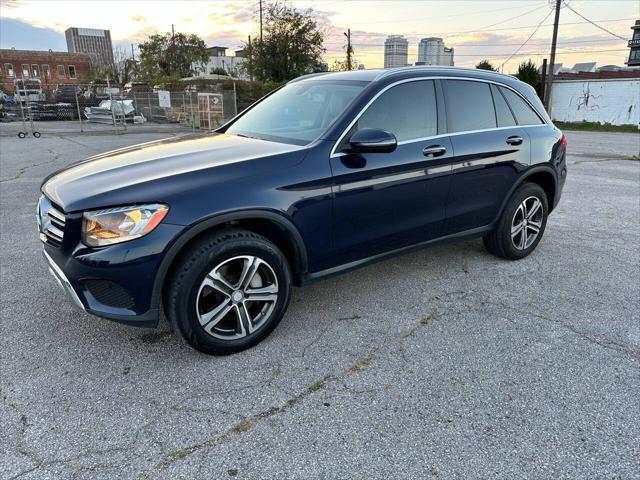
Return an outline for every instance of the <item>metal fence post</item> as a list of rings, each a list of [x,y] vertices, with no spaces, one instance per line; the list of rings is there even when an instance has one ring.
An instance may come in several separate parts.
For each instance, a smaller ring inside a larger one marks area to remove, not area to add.
[[[117,135],[118,131],[116,124],[116,120],[113,100],[111,92],[110,85],[109,77],[107,77],[107,87],[109,95],[111,110],[114,131]]]
[[[238,113],[237,108],[237,100],[236,83],[237,82],[233,81],[233,100],[234,110],[233,114],[234,118]]]
[[[77,91],[77,86],[74,91],[75,95],[75,99],[76,103],[77,111],[79,119],[80,127],[80,132],[83,132],[83,126],[79,104],[78,96]]]
[[[190,119],[192,130],[192,132],[195,132],[195,120],[193,112],[193,103],[192,99],[193,93],[190,89],[189,91],[190,109]]]

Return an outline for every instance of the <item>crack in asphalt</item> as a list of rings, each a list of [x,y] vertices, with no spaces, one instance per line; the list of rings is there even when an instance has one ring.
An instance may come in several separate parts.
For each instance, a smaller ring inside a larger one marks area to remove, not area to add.
[[[54,156],[51,159],[41,162],[21,167],[18,170],[14,176],[9,178],[0,179],[0,183],[5,183],[9,182],[14,181],[21,178],[29,169],[52,163],[58,160],[61,154],[57,153],[50,149],[46,150]]]
[[[528,311],[518,309],[509,305],[497,302],[492,302],[484,301],[484,303],[514,311],[523,315],[551,322],[560,326],[573,333],[583,339],[595,345],[622,353],[634,360],[640,360],[640,350],[635,349],[623,344],[607,338],[606,341],[600,340],[585,332],[569,324],[543,314],[539,314]]]
[[[221,434],[211,439],[176,450],[164,455],[152,469],[142,473],[139,478],[146,480],[153,474],[162,472],[174,463],[199,451],[215,448],[232,440],[236,437],[253,429],[260,421],[285,412],[301,402],[307,397],[324,388],[329,381],[338,382],[343,388],[351,393],[358,394],[367,392],[360,392],[346,385],[345,380],[350,376],[356,375],[366,370],[376,362],[378,353],[395,341],[401,343],[414,334],[416,330],[423,328],[426,324],[418,320],[412,327],[401,332],[397,335],[387,337],[384,341],[350,367],[337,376],[328,374],[313,383],[306,389],[292,396],[282,404],[252,415],[245,417]],[[324,327],[316,338],[303,349],[303,356],[305,350],[318,341],[328,330],[333,322]],[[370,391],[390,388],[395,380],[400,377],[396,376],[389,382],[380,388],[376,388]],[[270,383],[275,377],[266,382]]]

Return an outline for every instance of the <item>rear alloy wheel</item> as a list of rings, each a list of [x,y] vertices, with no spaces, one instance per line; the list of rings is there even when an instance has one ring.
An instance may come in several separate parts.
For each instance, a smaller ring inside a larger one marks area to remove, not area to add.
[[[254,346],[268,336],[284,315],[290,299],[292,285],[290,269],[285,257],[275,245],[263,237],[252,232],[238,229],[230,229],[216,232],[194,244],[177,259],[165,291],[165,311],[174,330],[191,346],[207,354],[220,355],[235,353]]]
[[[485,246],[489,252],[499,257],[514,260],[526,257],[535,249],[540,241],[545,230],[548,212],[548,203],[545,191],[537,184],[525,182],[510,197],[496,226],[483,240]]]
[[[525,250],[531,246],[536,240],[542,227],[543,215],[542,203],[536,196],[532,196],[525,199],[516,210],[511,223],[511,239],[515,248],[519,250]]]

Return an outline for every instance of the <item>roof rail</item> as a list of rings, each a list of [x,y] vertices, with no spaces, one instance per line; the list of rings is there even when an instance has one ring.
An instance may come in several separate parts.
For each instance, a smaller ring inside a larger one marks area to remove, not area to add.
[[[375,81],[394,75],[414,71],[422,71],[445,70],[451,70],[458,71],[462,70],[467,71],[478,71],[479,69],[463,67],[441,66],[431,65],[433,66],[410,66],[387,69],[379,74],[374,80]],[[487,70],[479,70],[483,73],[487,73],[502,76],[512,76],[509,75]]]
[[[312,77],[320,76],[325,75],[333,72],[318,72],[316,73],[306,74],[298,77],[287,82],[289,84],[308,79]]]

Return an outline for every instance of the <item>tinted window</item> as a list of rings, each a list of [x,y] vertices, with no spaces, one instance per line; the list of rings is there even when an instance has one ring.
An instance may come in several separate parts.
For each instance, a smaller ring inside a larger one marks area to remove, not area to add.
[[[227,129],[228,133],[241,135],[275,141],[304,145],[318,138],[345,109],[365,86],[366,82],[342,81],[304,81],[286,85],[256,105]]]
[[[538,116],[526,102],[518,95],[509,89],[499,87],[500,91],[503,93],[513,112],[519,125],[535,125],[543,123]]]
[[[496,119],[494,107],[489,84],[481,82],[471,81],[449,80],[445,82],[445,99],[447,111],[448,132],[456,132],[494,128],[496,127]]]
[[[498,127],[502,127],[513,126],[517,124],[503,96],[495,85],[491,85],[491,89],[493,96],[496,112]]]
[[[375,100],[358,120],[356,128],[379,128],[394,134],[399,142],[413,140],[430,136],[437,135],[437,115],[435,90],[433,81],[414,81],[401,84],[391,88],[383,93]]]

